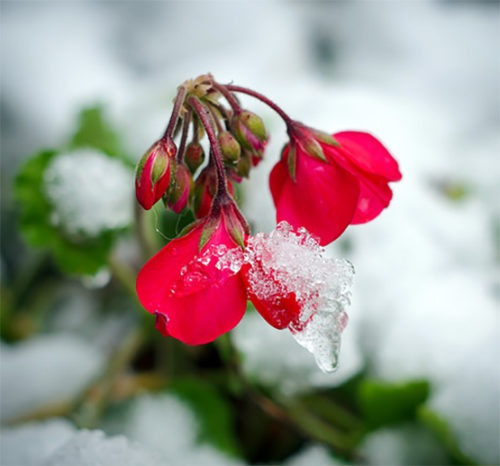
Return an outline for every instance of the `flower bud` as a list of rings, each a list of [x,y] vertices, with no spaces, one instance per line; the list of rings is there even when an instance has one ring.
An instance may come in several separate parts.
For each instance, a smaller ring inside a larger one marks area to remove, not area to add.
[[[221,131],[218,135],[218,140],[224,160],[232,164],[236,163],[240,159],[241,149],[240,145],[230,132],[226,131]]]
[[[324,162],[328,161],[325,155],[321,145],[316,138],[312,130],[296,122],[292,128],[292,139],[295,139],[295,141],[301,148],[305,152],[312,157],[320,161]]]
[[[194,213],[197,218],[203,218],[208,215],[211,209],[213,199],[217,191],[217,173],[210,167],[206,167],[197,178],[194,185],[193,196],[193,209]],[[234,193],[234,188],[232,183],[228,179],[227,184],[228,191],[232,196]]]
[[[234,168],[235,173],[240,177],[247,178],[249,177],[250,170],[252,166],[252,162],[253,156],[249,151],[243,150],[240,158],[238,162]]]
[[[264,124],[260,117],[253,113],[245,110],[240,113],[233,118],[232,126],[234,133],[238,140],[245,148],[262,154],[263,151],[267,142],[267,136]]]
[[[167,192],[164,197],[165,205],[176,213],[180,213],[188,204],[189,198],[193,183],[191,174],[188,168],[183,164],[178,164],[175,169],[175,173],[171,178]]]
[[[205,156],[203,148],[200,143],[196,142],[190,142],[186,147],[184,157],[184,161],[193,175],[200,166],[204,162]]]
[[[214,195],[215,195],[217,178],[215,172],[207,166],[200,174],[196,180],[194,185],[193,202],[193,207],[194,213],[197,218],[203,218],[209,213]]]
[[[171,139],[162,138],[153,144],[149,150],[142,156],[136,168],[136,175],[135,179],[136,195],[138,201],[144,209],[148,210],[160,199],[167,189],[170,181],[171,167],[172,159],[176,156],[177,149],[174,143]]]

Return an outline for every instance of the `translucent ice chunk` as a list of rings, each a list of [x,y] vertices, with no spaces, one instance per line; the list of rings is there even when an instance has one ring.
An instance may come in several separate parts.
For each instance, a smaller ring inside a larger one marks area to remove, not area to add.
[[[59,226],[70,235],[81,237],[94,237],[107,230],[122,228],[130,224],[133,217],[133,172],[119,161],[111,158],[96,150],[88,148],[76,150],[60,154],[53,159],[47,168],[44,175],[44,191],[53,208],[51,220],[54,225]]]
[[[259,300],[276,303],[275,297],[293,294],[300,308],[300,314],[288,325],[296,341],[313,354],[320,369],[326,372],[335,370],[337,364],[341,333],[347,322],[347,316],[343,310],[350,303],[350,290],[354,273],[353,265],[346,260],[328,258],[324,256],[325,251],[314,238],[303,228],[296,231],[286,222],[281,222],[274,231],[268,234],[260,233],[248,240],[244,261],[250,265],[247,275],[248,286],[253,295]],[[278,314],[281,309],[274,309]]]
[[[337,366],[339,349],[340,349],[341,331],[342,331],[337,312],[321,311],[315,313],[301,331],[296,331],[292,329],[292,334],[297,342],[313,354],[318,367],[324,372],[330,372],[335,370]]]

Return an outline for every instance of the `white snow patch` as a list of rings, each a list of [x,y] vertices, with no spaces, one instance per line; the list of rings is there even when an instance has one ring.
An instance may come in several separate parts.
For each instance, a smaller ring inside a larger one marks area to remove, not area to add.
[[[469,330],[476,334],[473,342],[465,342],[469,357],[467,361],[462,360],[459,367],[447,378],[446,383],[441,383],[431,401],[430,406],[443,418],[448,420],[450,428],[463,452],[477,460],[482,464],[498,464],[500,459],[500,369],[500,329],[497,315],[496,321],[492,318],[490,327],[481,332],[474,326]]]
[[[0,417],[2,421],[14,419],[33,412],[43,407],[72,401],[92,380],[98,373],[104,361],[104,356],[92,345],[74,336],[61,334],[52,336],[40,336],[13,346],[2,344],[0,391]]]
[[[203,465],[226,466],[236,466],[242,463],[228,457],[207,444],[199,445],[198,440],[199,425],[195,414],[187,405],[174,396],[170,395],[143,395],[134,400],[131,411],[123,431],[126,436],[153,451],[166,460],[165,464],[179,466]]]
[[[245,253],[245,259],[251,266],[247,274],[248,288],[259,300],[272,302],[274,307],[279,308],[282,298],[293,293],[300,308],[300,313],[297,319],[291,322],[288,327],[297,342],[313,354],[320,369],[325,372],[333,371],[336,367],[340,345],[340,335],[347,322],[347,316],[343,310],[350,302],[350,290],[354,273],[352,265],[347,260],[325,257],[325,251],[313,237],[303,228],[296,231],[286,222],[281,222],[274,231],[268,234],[260,233],[249,239]]]
[[[102,431],[94,431],[82,430],[75,435],[63,446],[43,461],[42,465],[49,466],[66,466],[70,465],[87,466],[147,466],[164,465],[165,463],[144,448],[131,442],[126,438],[122,436],[110,437],[106,437]]]
[[[332,456],[325,447],[318,445],[313,445],[302,450],[293,456],[284,463],[285,466],[332,466],[348,464],[340,461]]]
[[[423,428],[416,425],[408,424],[394,428],[388,428],[379,430],[366,437],[360,448],[360,453],[362,457],[366,458],[367,464],[384,466],[391,465],[432,465],[446,464],[447,458],[446,453],[436,439],[431,433]]]
[[[63,153],[56,156],[47,168],[44,177],[44,187],[45,193],[53,207],[52,221],[54,225],[60,226],[70,235],[89,237],[95,237],[107,230],[117,229],[125,227],[131,223],[133,216],[133,174],[131,170],[118,160],[109,157],[94,149],[86,148]]]
[[[62,419],[52,419],[44,422],[37,423],[33,422],[16,427],[8,428],[4,428],[0,430],[0,464],[7,466],[33,466],[40,465],[42,460],[52,454],[65,444],[76,432],[74,426],[67,421]]]
[[[342,351],[339,363],[338,370],[333,373],[324,373],[318,370],[317,366],[309,354],[296,344],[290,333],[278,330],[272,327],[256,312],[248,312],[240,323],[232,332],[233,342],[238,350],[243,354],[242,363],[242,369],[249,377],[274,388],[286,395],[309,391],[321,387],[333,387],[341,384],[361,371],[363,363],[357,340],[357,327],[351,323],[344,332],[342,340]]]

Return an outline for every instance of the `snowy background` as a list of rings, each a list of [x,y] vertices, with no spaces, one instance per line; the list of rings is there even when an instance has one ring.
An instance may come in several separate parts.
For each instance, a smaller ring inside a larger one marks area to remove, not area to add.
[[[291,116],[329,132],[351,129],[368,130],[384,142],[399,162],[404,181],[395,185],[392,206],[370,225],[351,227],[331,251],[332,256],[349,258],[357,271],[349,324],[344,334],[339,370],[331,376],[319,372],[312,358],[287,335],[270,328],[255,314],[248,314],[233,333],[233,341],[244,356],[243,368],[248,377],[285,395],[338,386],[361,373],[388,382],[426,379],[432,388],[426,405],[446,421],[462,453],[482,464],[499,463],[500,354],[499,285],[500,114],[499,3],[486,1],[342,0],[329,2],[254,1],[118,2],[1,1],[2,288],[8,288],[35,254],[23,244],[17,231],[12,179],[25,157],[42,147],[57,147],[74,127],[77,113],[83,106],[102,102],[130,153],[139,157],[164,128],[176,86],[186,79],[209,71],[221,82],[233,82],[259,90],[283,106]],[[1,344],[0,414],[2,422],[1,465],[134,464],[244,464],[196,441],[197,420],[192,410],[170,394],[142,394],[133,399],[122,424],[109,420],[96,427],[106,432],[78,430],[72,422],[56,416],[100,374],[113,343],[130,324],[126,319],[98,312],[101,302],[95,290],[72,280],[57,285],[57,299],[39,305],[50,310],[49,323],[31,337]],[[361,461],[371,464],[443,464],[445,447],[418,423],[376,430],[360,445]],[[261,113],[273,137],[266,158],[248,183],[243,208],[257,232],[274,228],[274,215],[266,179],[285,139],[284,128],[275,116],[257,103],[252,108]],[[320,445],[307,445],[284,463],[291,466],[340,464]],[[131,305],[113,301],[108,305],[118,310]]]

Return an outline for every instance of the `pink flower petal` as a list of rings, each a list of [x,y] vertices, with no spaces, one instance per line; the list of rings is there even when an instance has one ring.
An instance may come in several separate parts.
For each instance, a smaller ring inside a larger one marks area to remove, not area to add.
[[[339,152],[346,154],[352,163],[365,172],[381,176],[385,178],[389,181],[396,181],[400,180],[402,176],[399,170],[398,164],[385,147],[374,137],[369,133],[353,131],[345,131],[334,134],[334,138],[341,144],[342,148]]]
[[[388,206],[392,198],[392,191],[388,185],[389,181],[396,181],[402,178],[397,162],[377,139],[367,133],[351,131],[347,131],[334,134],[337,141],[341,144],[341,148],[329,146],[325,148],[328,158],[335,160],[358,179],[361,190],[356,211],[352,220],[351,224],[361,224],[372,220],[378,216],[384,208]]]
[[[392,191],[385,179],[372,175],[374,176],[359,176],[358,181],[359,179],[361,190],[355,214],[350,224],[361,224],[372,220],[378,216],[384,208],[387,208],[392,198]]]
[[[207,264],[199,260],[201,254],[198,251],[201,234],[205,223],[201,223],[186,235],[173,240],[147,262],[141,270],[137,278],[136,288],[140,302],[148,311],[157,315],[156,325],[163,334],[171,336],[191,345],[203,344],[211,341],[235,327],[243,316],[246,306],[246,291],[241,275],[218,269],[215,260],[209,260]],[[202,253],[213,245],[223,244],[231,248],[236,246],[225,230],[225,221],[221,220],[217,228],[203,249]]]
[[[291,224],[294,228],[304,227],[314,235],[318,237],[321,245],[328,244],[337,238],[351,222],[357,205],[360,189],[357,179],[346,170],[333,161],[326,163],[319,161],[298,150],[296,165],[296,179],[295,183],[290,177],[286,163],[282,161],[274,168],[270,181],[277,212],[277,222],[284,220]]]

